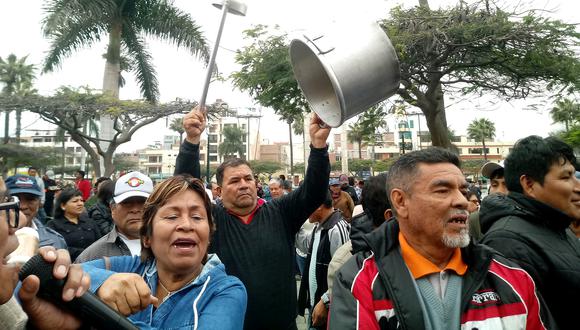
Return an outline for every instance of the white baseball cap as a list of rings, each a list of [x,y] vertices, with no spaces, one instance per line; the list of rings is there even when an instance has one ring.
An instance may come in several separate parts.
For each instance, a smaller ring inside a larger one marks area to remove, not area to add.
[[[492,173],[498,169],[503,169],[504,167],[504,161],[500,161],[499,163],[493,162],[489,162],[483,165],[481,169],[481,171],[482,175],[488,178],[492,175]]]
[[[124,175],[118,178],[115,185],[114,195],[113,200],[114,198],[115,203],[120,203],[128,198],[137,196],[141,197],[148,198],[153,190],[153,183],[151,179],[147,176],[139,172],[134,171]]]

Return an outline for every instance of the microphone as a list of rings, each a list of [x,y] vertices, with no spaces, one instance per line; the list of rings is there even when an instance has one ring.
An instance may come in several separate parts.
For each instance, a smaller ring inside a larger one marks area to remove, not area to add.
[[[37,254],[22,266],[19,274],[19,278],[22,282],[28,275],[36,275],[40,280],[40,284],[39,297],[52,301],[60,306],[64,305],[69,310],[85,322],[95,328],[100,329],[118,329],[139,330],[127,318],[104,303],[103,301],[90,291],[85,292],[82,296],[76,297],[67,303],[62,300],[62,292],[66,279],[58,280],[53,277],[53,263],[46,262],[41,255]]]

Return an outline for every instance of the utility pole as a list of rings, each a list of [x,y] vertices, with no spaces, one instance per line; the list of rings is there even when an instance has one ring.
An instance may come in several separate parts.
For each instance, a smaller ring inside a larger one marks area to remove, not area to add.
[[[246,118],[247,120],[247,160],[250,161],[251,159],[251,155],[250,157],[251,152],[250,145],[250,119],[253,118],[260,118],[263,116],[260,114],[258,115],[249,113],[240,115],[239,113],[235,115],[238,118]]]

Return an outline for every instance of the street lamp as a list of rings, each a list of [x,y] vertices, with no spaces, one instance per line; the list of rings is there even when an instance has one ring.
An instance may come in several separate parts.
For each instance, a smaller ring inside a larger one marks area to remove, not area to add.
[[[202,111],[205,106],[207,96],[210,82],[214,67],[217,53],[227,13],[230,13],[239,16],[245,16],[247,8],[245,4],[235,0],[223,0],[222,3],[213,3],[212,5],[217,8],[222,10],[222,14],[219,28],[208,66],[205,82],[199,103],[199,107]],[[208,183],[210,182],[209,147],[209,132],[208,134],[208,138],[206,154],[207,154],[206,161],[206,179]]]
[[[227,13],[230,13],[239,16],[245,16],[247,8],[245,4],[235,0],[223,0],[223,3],[213,3],[212,5],[217,8],[222,10],[222,14],[220,24],[212,53],[210,59],[209,63],[202,95],[199,102],[200,109],[202,109],[205,105],[210,82],[221,37]]]

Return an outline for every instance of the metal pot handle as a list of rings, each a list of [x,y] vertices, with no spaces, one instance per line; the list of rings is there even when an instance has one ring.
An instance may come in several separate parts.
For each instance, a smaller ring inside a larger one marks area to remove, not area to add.
[[[308,36],[304,35],[304,38],[309,42],[317,49],[318,53],[318,55],[323,55],[328,53],[334,50],[335,48],[336,47],[331,47],[327,50],[323,50],[314,42],[323,38],[324,36],[325,35],[321,35],[317,37],[310,39]]]

